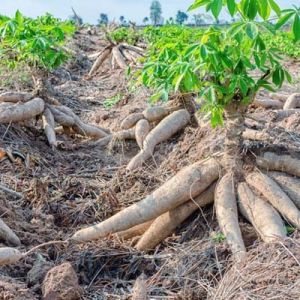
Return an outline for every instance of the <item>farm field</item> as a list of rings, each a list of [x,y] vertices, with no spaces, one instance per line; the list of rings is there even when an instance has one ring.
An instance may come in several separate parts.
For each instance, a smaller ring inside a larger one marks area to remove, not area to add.
[[[110,23],[104,26],[79,25],[74,22],[60,20],[48,14],[34,19],[28,18],[18,11],[13,18],[0,16],[0,275],[0,299],[69,299],[134,299],[300,299],[300,289],[300,9],[281,10],[274,1],[242,1],[241,5],[232,1],[197,1],[190,6],[191,10],[204,6],[216,19],[225,7],[234,17],[238,12],[242,19],[226,26],[192,27],[172,24],[140,27]],[[269,22],[272,13],[277,16],[275,22]]]

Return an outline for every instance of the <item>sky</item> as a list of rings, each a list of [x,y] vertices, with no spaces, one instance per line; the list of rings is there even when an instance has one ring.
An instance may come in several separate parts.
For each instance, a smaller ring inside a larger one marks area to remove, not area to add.
[[[141,23],[145,16],[149,16],[149,10],[152,0],[71,0],[1,0],[0,10],[0,14],[11,16],[18,9],[26,15],[31,17],[35,17],[48,12],[60,18],[65,19],[69,17],[72,13],[71,8],[73,6],[77,13],[83,18],[84,22],[95,24],[98,18],[100,13],[104,13],[108,14],[110,20],[115,19],[117,21],[122,14],[128,20],[134,21],[138,23]],[[186,10],[193,0],[160,0],[162,6],[163,16],[166,19],[175,16],[178,10],[186,11]],[[276,0],[283,7],[288,7],[294,4],[299,4],[299,0]]]

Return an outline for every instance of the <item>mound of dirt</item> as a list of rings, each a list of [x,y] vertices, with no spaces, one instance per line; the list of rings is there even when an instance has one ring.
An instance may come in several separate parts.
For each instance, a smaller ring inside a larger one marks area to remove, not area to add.
[[[7,300],[37,300],[38,298],[32,294],[25,284],[18,282],[15,280],[9,277],[5,276],[0,276],[0,299]]]
[[[216,289],[210,294],[211,299],[225,300],[236,299],[300,299],[300,281],[299,277],[300,263],[300,237],[293,239],[287,239],[286,241],[273,244],[263,244],[249,252],[246,258],[241,264],[233,266],[224,276]]]

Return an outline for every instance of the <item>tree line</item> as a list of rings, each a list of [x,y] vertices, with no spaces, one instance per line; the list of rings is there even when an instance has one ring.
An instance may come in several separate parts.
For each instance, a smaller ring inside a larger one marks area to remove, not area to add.
[[[185,11],[178,10],[175,17],[171,17],[165,20],[163,16],[163,12],[161,4],[159,0],[153,0],[150,7],[149,16],[145,16],[143,19],[143,25],[152,25],[156,26],[166,24],[177,24],[181,25],[187,23],[187,22],[192,25],[199,26],[207,24],[214,24],[212,23],[221,24],[225,24],[229,21],[219,19],[215,20],[208,14],[202,13],[195,14],[190,17]],[[110,20],[108,14],[104,13],[100,13],[99,18],[97,21],[97,25],[107,25]],[[73,21],[78,25],[83,25],[83,19],[77,14],[72,7],[73,14],[69,17]],[[123,26],[128,26],[133,23],[131,20],[127,20],[125,16],[121,15],[118,21]]]

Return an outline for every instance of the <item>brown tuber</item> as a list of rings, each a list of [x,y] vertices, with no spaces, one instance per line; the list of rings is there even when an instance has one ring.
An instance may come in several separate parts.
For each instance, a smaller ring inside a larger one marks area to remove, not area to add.
[[[159,243],[172,234],[175,229],[194,212],[198,209],[207,205],[213,202],[214,198],[215,184],[212,184],[209,188],[194,199],[182,204],[179,206],[163,214],[156,219],[147,230],[136,245],[136,249],[140,251],[151,250],[155,248]]]
[[[148,159],[152,156],[156,145],[162,142],[167,140],[180,130],[184,128],[188,124],[190,119],[190,115],[187,110],[183,109],[177,111],[172,113],[172,114],[165,118],[149,133],[144,141],[143,148],[129,163],[126,169],[132,171],[139,167]]]
[[[198,162],[190,166],[183,169],[151,194],[141,201],[126,208],[110,218],[98,224],[78,231],[73,235],[71,239],[78,242],[85,242],[101,238],[113,233],[126,230],[135,226],[151,220],[189,200],[190,198],[198,195],[210,186],[219,176],[219,164],[214,160],[212,159],[204,163]]]
[[[286,238],[286,232],[283,221],[277,211],[268,203],[253,193],[252,191],[246,183],[240,183],[238,187],[239,208],[242,214],[254,227],[261,237],[265,242],[272,242],[279,238]]]
[[[225,236],[228,243],[236,260],[239,261],[244,257],[246,251],[239,225],[238,219],[237,204],[235,193],[234,183],[234,179],[232,173],[228,173],[219,181],[216,188],[215,197],[215,205],[216,213],[219,225],[221,230]]]
[[[35,98],[27,102],[19,104],[19,103],[10,105],[0,106],[0,124],[3,124],[13,122],[20,122],[25,121],[34,117],[41,114],[44,110],[44,108],[45,104],[43,100],[39,98]]]

